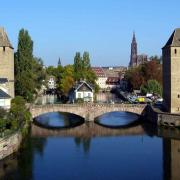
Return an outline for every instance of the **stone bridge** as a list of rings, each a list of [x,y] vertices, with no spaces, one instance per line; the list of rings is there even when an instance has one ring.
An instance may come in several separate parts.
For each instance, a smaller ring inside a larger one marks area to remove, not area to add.
[[[47,105],[33,105],[33,106],[29,108],[33,118],[34,118],[43,114],[51,112],[62,112],[71,113],[82,117],[87,121],[94,121],[95,118],[100,116],[106,113],[118,111],[123,112],[129,112],[134,113],[138,115],[141,115],[146,106],[145,104],[49,104]]]

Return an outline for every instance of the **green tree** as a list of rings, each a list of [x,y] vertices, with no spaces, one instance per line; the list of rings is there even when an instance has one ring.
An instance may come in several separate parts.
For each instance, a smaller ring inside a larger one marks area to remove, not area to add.
[[[82,77],[83,79],[83,71],[82,73],[83,65],[82,60],[80,52],[77,52],[74,58],[74,77],[76,81],[77,79],[77,81],[81,79]]]
[[[57,89],[59,93],[59,94],[64,95],[68,95],[69,90],[73,87],[74,83],[74,69],[72,65],[66,65],[68,66],[64,66],[64,68],[60,67],[62,68],[59,67],[59,71],[57,72],[59,72],[57,78]]]
[[[11,106],[10,110],[11,120],[15,120],[20,122],[17,124],[20,124],[24,122],[24,123],[28,123],[29,122],[31,118],[31,114],[30,113],[26,107],[26,102],[24,98],[20,96],[16,96],[11,102]]]
[[[83,55],[82,61],[82,65],[84,70],[89,70],[91,67],[89,53],[88,52],[84,52]]]
[[[56,78],[57,74],[57,68],[53,66],[48,66],[46,69],[46,74],[50,76],[55,76]],[[59,66],[58,67],[59,69]]]
[[[16,95],[20,95],[24,97],[28,100],[31,100],[32,98],[32,93],[34,86],[33,75],[32,71],[33,49],[33,42],[30,37],[27,30],[21,29],[19,33],[18,42],[18,47],[17,52],[15,56],[15,80],[16,78],[15,85],[15,89]]]
[[[18,46],[17,51],[15,54],[15,94],[23,97],[28,101],[32,101],[34,96],[41,87],[42,81],[45,75],[45,73],[43,67],[43,63],[41,59],[33,57],[33,42],[27,30],[21,29],[19,33],[18,42]]]
[[[143,94],[150,93],[157,94],[161,96],[162,96],[162,87],[158,81],[154,80],[149,80],[147,83],[147,85],[142,85],[141,87],[141,91]]]
[[[91,68],[90,59],[89,53],[88,52],[84,52],[82,58],[79,52],[77,52],[74,59],[74,77],[75,81],[78,81],[82,79],[82,80],[86,80],[89,83],[94,86],[95,92],[98,92],[99,88],[97,84],[96,83],[96,79],[97,79],[96,75]]]

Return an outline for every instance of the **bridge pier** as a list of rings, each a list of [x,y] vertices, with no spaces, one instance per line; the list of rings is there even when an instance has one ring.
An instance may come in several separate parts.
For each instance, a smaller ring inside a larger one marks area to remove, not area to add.
[[[94,121],[95,118],[93,114],[88,112],[86,116],[85,117],[85,121],[91,122]]]

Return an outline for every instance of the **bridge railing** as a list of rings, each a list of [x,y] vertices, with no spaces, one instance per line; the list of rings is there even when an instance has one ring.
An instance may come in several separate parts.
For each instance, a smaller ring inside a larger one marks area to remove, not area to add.
[[[137,107],[139,108],[143,108],[147,105],[145,104],[115,104],[99,103],[101,104],[95,103],[83,103],[81,104],[53,104],[37,105],[37,104],[30,106],[31,109],[35,108],[50,107],[120,107],[133,108]]]

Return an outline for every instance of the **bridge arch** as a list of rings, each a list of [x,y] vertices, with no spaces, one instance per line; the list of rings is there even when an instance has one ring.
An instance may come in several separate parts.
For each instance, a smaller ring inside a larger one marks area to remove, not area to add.
[[[64,111],[50,111],[46,112],[43,112],[35,115],[35,117],[33,114],[33,119],[34,119],[47,114],[50,113],[65,113],[75,115],[81,118],[85,119],[85,117],[83,117],[80,115],[76,113],[77,114],[73,113]]]
[[[110,111],[103,112],[99,112],[95,113],[94,119],[95,117],[95,119],[99,118],[104,115],[115,112],[115,113],[118,112],[123,112],[133,114],[137,116],[138,119],[140,116],[140,115],[134,112],[130,111],[126,111],[112,110],[108,110]]]
[[[48,105],[36,105],[34,106],[30,109],[32,116],[33,119],[44,114],[56,112],[67,113],[73,114],[81,117],[85,119],[86,116],[85,115],[83,112],[84,111],[78,111],[73,107],[77,107],[75,106],[69,106],[65,104],[53,105],[55,104],[52,104]]]

